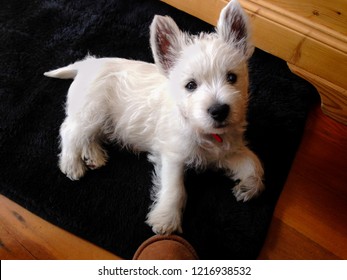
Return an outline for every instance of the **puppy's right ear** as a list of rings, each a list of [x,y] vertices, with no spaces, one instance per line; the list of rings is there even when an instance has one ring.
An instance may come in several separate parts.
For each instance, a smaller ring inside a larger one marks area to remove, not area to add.
[[[161,72],[167,77],[170,71],[173,66],[177,60],[183,44],[184,38],[183,33],[179,29],[173,19],[167,16],[160,16],[156,15],[154,18],[150,28],[150,42],[153,55],[156,64]]]

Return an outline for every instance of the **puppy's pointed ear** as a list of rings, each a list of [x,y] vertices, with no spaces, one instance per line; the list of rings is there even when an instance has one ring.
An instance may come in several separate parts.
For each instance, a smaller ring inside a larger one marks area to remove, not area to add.
[[[156,15],[154,18],[150,28],[150,42],[153,55],[156,64],[159,68],[163,74],[167,76],[178,58],[180,52],[182,48],[183,40],[183,35],[176,24],[173,19],[167,16],[160,16]]]
[[[231,0],[222,10],[218,21],[217,28],[217,33],[228,43],[235,45],[239,49],[240,49],[247,59],[251,56],[254,50],[254,46],[250,43],[250,30],[247,16],[240,5],[237,0]]]

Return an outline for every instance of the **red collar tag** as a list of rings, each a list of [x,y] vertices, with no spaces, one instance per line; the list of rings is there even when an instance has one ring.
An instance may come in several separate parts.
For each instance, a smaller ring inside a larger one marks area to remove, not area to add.
[[[220,135],[216,134],[212,134],[212,135],[215,139],[217,142],[222,143],[223,141],[223,140]]]

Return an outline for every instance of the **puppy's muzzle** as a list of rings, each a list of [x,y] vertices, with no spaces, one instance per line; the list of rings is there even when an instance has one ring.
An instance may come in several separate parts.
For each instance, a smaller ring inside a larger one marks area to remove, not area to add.
[[[220,124],[224,122],[227,118],[229,114],[230,110],[230,106],[226,104],[213,104],[208,110],[209,115],[213,118],[212,119]]]

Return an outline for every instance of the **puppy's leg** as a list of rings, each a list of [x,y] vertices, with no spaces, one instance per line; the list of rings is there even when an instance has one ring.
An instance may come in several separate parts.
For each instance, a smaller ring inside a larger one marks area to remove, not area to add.
[[[87,168],[94,169],[98,168],[106,164],[107,158],[107,154],[101,147],[99,143],[100,123],[95,121],[90,121],[90,117],[86,113],[85,119],[74,119],[68,116],[62,125],[60,130],[62,151],[61,150],[59,165],[61,170],[65,175],[72,180],[78,180],[83,176]]]
[[[233,192],[235,196],[238,201],[246,201],[258,195],[263,191],[264,187],[262,180],[264,172],[261,163],[256,155],[250,150],[244,146],[237,152],[232,155],[227,161],[227,167],[230,171],[231,178],[235,180],[239,180],[239,183],[233,188]]]
[[[85,174],[86,168],[81,158],[82,147],[80,143],[84,141],[81,138],[81,133],[80,128],[78,123],[71,118],[67,117],[63,123],[60,129],[61,145],[61,152],[59,156],[59,165],[60,169],[66,176],[72,180],[77,180]]]
[[[161,157],[161,162],[156,164],[156,169],[159,174],[156,174],[156,183],[157,191],[155,200],[147,217],[147,224],[151,226],[153,231],[158,234],[169,234],[173,232],[182,232],[181,222],[182,218],[182,213],[186,203],[186,193],[184,185],[184,168],[183,163],[174,161],[168,157]]]

